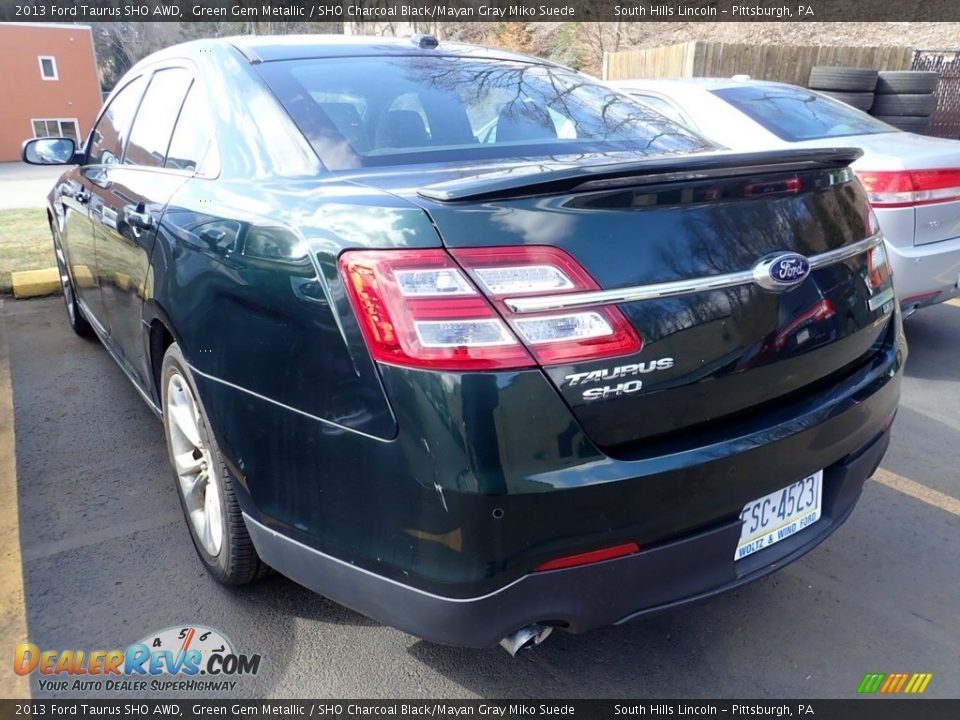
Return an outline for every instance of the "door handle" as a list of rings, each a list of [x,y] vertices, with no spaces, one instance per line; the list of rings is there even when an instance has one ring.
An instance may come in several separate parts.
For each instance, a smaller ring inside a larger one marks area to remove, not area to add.
[[[65,197],[71,198],[82,204],[87,204],[91,198],[91,194],[83,189],[82,185],[75,189],[70,185],[66,184],[61,187],[61,195]]]
[[[135,208],[128,206],[124,209],[123,217],[124,221],[132,227],[141,230],[146,230],[151,228],[153,224],[153,219],[151,214],[146,212],[142,203]]]

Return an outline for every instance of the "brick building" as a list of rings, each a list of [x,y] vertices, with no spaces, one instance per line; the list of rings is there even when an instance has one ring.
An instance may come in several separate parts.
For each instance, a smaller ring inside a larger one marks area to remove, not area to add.
[[[71,137],[82,143],[102,104],[91,27],[79,25],[46,23],[0,23],[0,98],[0,162],[19,160],[22,141],[33,137],[54,136]]]

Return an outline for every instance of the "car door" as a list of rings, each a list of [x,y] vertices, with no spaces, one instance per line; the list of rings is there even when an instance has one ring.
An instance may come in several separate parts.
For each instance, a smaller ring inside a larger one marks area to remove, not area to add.
[[[94,216],[99,218],[101,211],[99,194],[94,192],[102,185],[106,167],[121,160],[123,141],[145,88],[145,80],[138,76],[129,81],[111,99],[91,132],[83,164],[65,177],[58,189],[64,208],[63,246],[77,296],[83,307],[87,318],[103,334],[108,333],[108,323],[102,299],[100,278],[98,274],[95,247],[95,233],[92,225]]]
[[[172,134],[185,97],[193,79],[192,72],[183,66],[154,70],[134,118],[123,151],[121,162],[105,166],[102,175],[92,189],[97,212],[92,213],[96,250],[97,270],[103,304],[108,322],[111,348],[134,381],[145,391],[149,391],[151,377],[142,319],[142,304],[148,292],[149,259],[161,214],[171,196],[189,178],[190,173],[177,168],[164,168]]]

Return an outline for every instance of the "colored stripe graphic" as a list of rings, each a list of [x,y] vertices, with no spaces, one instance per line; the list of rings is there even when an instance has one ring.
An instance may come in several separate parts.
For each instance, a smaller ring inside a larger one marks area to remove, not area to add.
[[[881,673],[867,673],[864,677],[857,689],[857,693],[875,693],[879,688],[886,675]]]
[[[911,689],[904,692],[910,692],[914,694],[920,694],[924,692],[927,686],[933,677],[933,673],[915,673],[910,683],[914,686]]]
[[[855,692],[863,694],[872,694],[878,692],[882,694],[923,694],[933,677],[933,673],[866,673]]]

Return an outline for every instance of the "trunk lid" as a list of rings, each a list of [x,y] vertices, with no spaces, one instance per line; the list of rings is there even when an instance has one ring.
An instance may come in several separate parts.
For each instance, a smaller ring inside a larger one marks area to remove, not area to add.
[[[391,188],[427,209],[447,248],[542,245],[563,249],[586,270],[601,289],[584,301],[609,301],[617,306],[644,341],[635,354],[543,368],[593,441],[603,448],[623,447],[776,405],[777,401],[823,385],[829,378],[867,360],[894,305],[889,278],[872,287],[865,196],[847,166],[857,157],[856,151],[806,150],[744,154],[718,153],[613,164],[540,163],[536,166],[472,174],[461,169],[454,180],[425,175],[420,188]],[[793,252],[815,261],[808,278],[786,290],[770,291],[752,281],[758,262]]]

